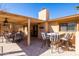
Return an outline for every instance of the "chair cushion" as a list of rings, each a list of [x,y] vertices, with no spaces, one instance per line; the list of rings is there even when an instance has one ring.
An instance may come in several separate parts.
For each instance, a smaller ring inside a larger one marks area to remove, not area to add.
[[[63,40],[67,41],[69,39],[63,38],[60,39]]]

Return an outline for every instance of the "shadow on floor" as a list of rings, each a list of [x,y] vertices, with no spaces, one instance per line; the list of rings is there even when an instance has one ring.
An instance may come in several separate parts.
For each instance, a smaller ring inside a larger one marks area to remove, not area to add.
[[[40,55],[49,49],[49,47],[47,47],[41,48],[42,43],[41,40],[34,38],[32,38],[31,41],[31,45],[30,46],[26,46],[22,43],[24,42],[22,42],[18,44],[21,49],[27,54],[25,55],[32,56],[39,56]],[[24,55],[19,55],[22,56]]]

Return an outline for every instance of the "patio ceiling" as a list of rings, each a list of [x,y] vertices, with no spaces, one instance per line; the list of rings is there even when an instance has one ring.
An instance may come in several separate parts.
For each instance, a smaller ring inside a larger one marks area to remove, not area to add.
[[[42,20],[30,17],[19,15],[6,12],[0,11],[0,22],[2,22],[6,19],[4,18],[9,18],[6,20],[9,20],[7,21],[11,23],[22,24],[23,25],[28,23],[28,19],[32,20],[31,21],[31,23],[37,23],[44,22]]]
[[[75,21],[79,21],[79,14],[75,14],[75,15],[68,16],[55,19],[48,20],[48,22],[55,22],[59,23],[66,22]]]

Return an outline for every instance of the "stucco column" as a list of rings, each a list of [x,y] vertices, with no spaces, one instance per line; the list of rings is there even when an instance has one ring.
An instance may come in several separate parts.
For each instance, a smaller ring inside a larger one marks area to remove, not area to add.
[[[77,31],[75,37],[76,35],[76,39],[75,44],[76,42],[75,46],[76,48],[75,49],[78,54],[79,50],[79,23],[77,23]]]
[[[76,39],[75,43],[76,43],[75,45],[76,49],[75,47],[76,52],[78,52],[79,54],[79,31],[77,31],[76,34]]]
[[[79,31],[79,22],[77,22],[77,31]]]
[[[27,43],[29,47],[30,44],[30,20],[32,19],[28,19],[28,36],[27,34],[28,38],[27,36]]]

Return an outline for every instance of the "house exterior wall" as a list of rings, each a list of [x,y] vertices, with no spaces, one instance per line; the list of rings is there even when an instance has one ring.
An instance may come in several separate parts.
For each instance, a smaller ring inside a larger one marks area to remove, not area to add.
[[[58,23],[50,22],[52,23],[47,23],[49,24],[48,28],[51,33],[52,31],[55,32],[59,32],[59,24]]]
[[[48,28],[50,32],[54,31],[55,32],[63,33],[67,33],[67,32],[69,33],[73,33],[73,37],[71,39],[72,44],[73,44],[74,46],[76,41],[74,40],[79,40],[79,38],[76,38],[76,33],[79,32],[79,22],[75,23],[77,24],[77,27],[75,27],[76,29],[76,31],[61,31],[59,30],[60,26],[58,25],[61,23],[53,22],[48,22],[49,26]],[[78,42],[79,44],[79,41],[77,41]],[[64,21],[63,23],[65,23]],[[70,23],[69,21],[68,23]],[[79,47],[79,46],[78,45],[78,47]]]

